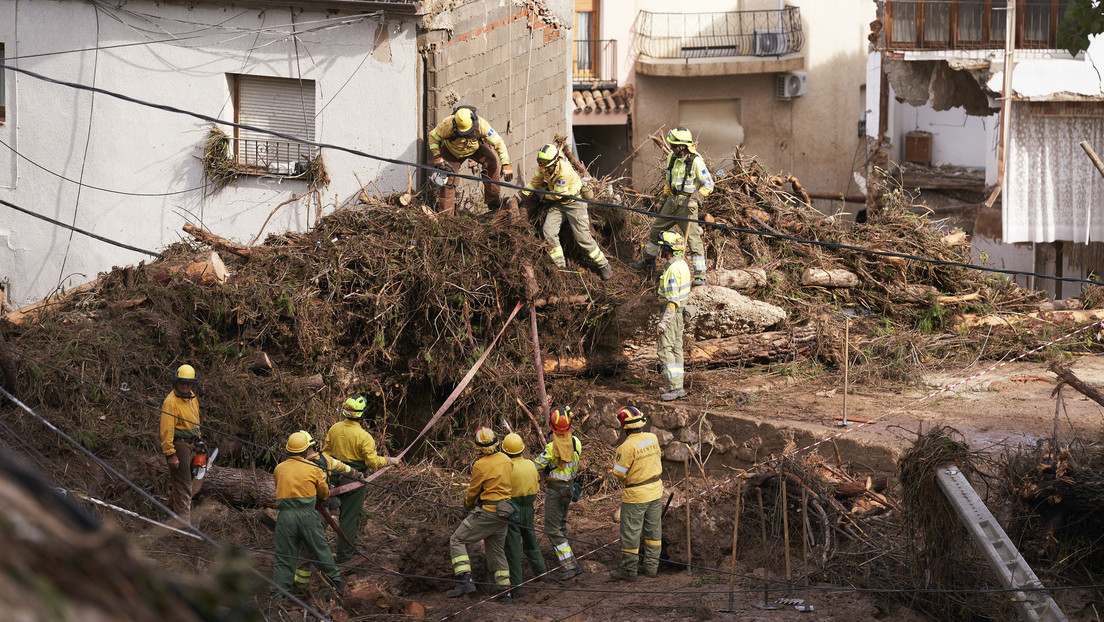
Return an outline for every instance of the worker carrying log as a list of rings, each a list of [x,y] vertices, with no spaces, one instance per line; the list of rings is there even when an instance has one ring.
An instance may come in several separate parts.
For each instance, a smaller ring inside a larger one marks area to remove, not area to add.
[[[178,367],[173,378],[173,389],[163,401],[159,429],[161,447],[168,464],[170,487],[168,508],[186,523],[190,523],[191,498],[201,489],[202,479],[193,478],[193,463],[198,455],[203,455],[205,460],[206,449],[201,435],[198,398],[195,393],[198,382],[196,371],[191,365],[183,364]]]
[[[350,467],[358,476],[343,475],[349,479],[361,479],[370,470],[375,470],[387,465],[399,465],[400,459],[393,457],[385,457],[377,455],[375,440],[364,428],[363,414],[367,404],[367,399],[360,395],[354,395],[343,402],[342,413],[345,418],[329,428],[325,441],[324,451]],[[339,539],[336,552],[336,563],[343,563],[354,557],[356,551],[367,487],[361,486],[338,495],[340,506],[339,526],[350,542]],[[335,480],[344,476],[335,474]]]
[[[570,503],[579,499],[582,489],[575,480],[578,475],[582,445],[580,440],[571,433],[573,413],[569,406],[561,406],[552,409],[550,416],[552,439],[535,461],[537,468],[541,470],[546,487],[544,528],[560,562],[564,569],[559,576],[559,580],[566,580],[584,573],[573,553],[568,539],[567,516]]]
[[[639,409],[627,405],[619,410],[617,416],[620,425],[627,435],[626,439],[617,449],[612,472],[615,478],[624,485],[620,514],[620,535],[621,557],[619,566],[609,573],[614,580],[635,581],[639,571],[647,577],[657,577],[662,541],[662,496],[663,492],[661,454],[658,438],[655,434],[642,431],[647,421]],[[640,542],[643,536],[643,561],[640,561]]]
[[[275,529],[275,554],[273,584],[286,590],[291,589],[301,544],[306,550],[308,556],[340,594],[344,592],[345,582],[334,562],[315,503],[329,498],[325,469],[321,468],[309,434],[299,431],[289,436],[285,448],[291,456],[279,464],[274,471],[276,490],[276,506],[278,513]],[[274,588],[271,595],[277,599],[282,594]]]
[[[481,427],[475,432],[474,443],[481,456],[472,466],[470,483],[465,494],[465,509],[470,512],[450,537],[450,556],[458,583],[445,594],[449,598],[455,598],[475,591],[467,545],[479,541],[484,541],[488,569],[497,585],[505,592],[498,597],[501,602],[513,602],[509,592],[510,573],[504,549],[508,525],[518,512],[515,504],[511,503],[512,487],[512,460],[499,451],[499,439],[496,433],[488,427]]]
[[[696,220],[698,216],[699,200],[693,196],[695,192],[703,199],[714,190],[713,179],[704,160],[696,150],[690,131],[684,127],[679,127],[667,132],[666,141],[672,148],[666,159],[663,192],[666,197],[659,216],[653,220],[643,252],[643,257],[641,261],[630,264],[634,269],[649,271],[654,270],[659,252],[658,244],[661,233],[677,224],[689,246],[694,275],[693,286],[706,285],[706,258],[700,224],[669,218],[672,216]]]
[[[685,306],[691,290],[690,271],[683,257],[685,245],[682,237],[674,231],[663,231],[657,245],[666,264],[660,279],[658,294],[662,306],[660,319],[657,325],[657,354],[662,366],[667,388],[660,396],[663,401],[670,401],[686,396],[684,385],[684,363],[683,342]]]
[[[577,200],[581,196],[592,199],[591,192],[578,173],[555,144],[545,144],[537,154],[537,169],[521,194],[528,201],[542,201],[548,203],[548,210],[542,229],[543,236],[549,250],[549,256],[558,268],[566,268],[566,262],[559,238],[561,225],[566,219],[577,243],[598,269],[602,280],[609,280],[613,275],[609,262],[591,234],[587,205]],[[535,189],[546,190],[556,194],[540,195],[530,192]]]
[[[547,569],[534,528],[534,504],[539,488],[538,471],[533,461],[524,457],[525,445],[523,439],[517,433],[510,433],[502,440],[502,451],[512,461],[511,482],[511,491],[512,499],[520,508],[520,517],[517,522],[509,524],[504,547],[510,574],[511,595],[513,599],[520,596],[520,590],[517,586],[523,582],[522,553],[529,560],[533,573],[537,576],[545,574]]]
[[[488,209],[495,210],[500,207],[500,186],[496,182],[502,179],[508,182],[513,180],[513,173],[508,152],[502,138],[485,119],[479,118],[474,107],[462,105],[430,131],[428,147],[435,167],[451,172],[457,172],[461,164],[470,159],[481,166],[480,175],[484,180],[484,200]],[[439,212],[450,214],[454,213],[456,177],[451,175],[440,191],[437,208]]]

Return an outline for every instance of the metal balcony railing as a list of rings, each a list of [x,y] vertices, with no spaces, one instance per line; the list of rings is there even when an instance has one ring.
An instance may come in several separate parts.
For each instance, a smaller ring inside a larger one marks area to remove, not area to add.
[[[310,167],[312,162],[319,152],[318,147],[301,143],[283,141],[230,138],[229,154],[236,164],[240,172],[248,174],[268,174],[288,176],[302,176]]]
[[[575,47],[573,69],[573,80],[577,83],[592,83],[597,82],[615,84],[618,78],[617,73],[617,41],[611,39],[601,40],[575,40]]]
[[[787,7],[781,10],[765,10],[703,13],[655,13],[643,10],[639,13],[635,25],[637,54],[656,58],[692,58],[746,56],[781,56],[801,51],[804,41],[800,13],[798,7]]]
[[[890,50],[999,49],[1004,47],[1006,35],[1007,9],[1005,0],[887,0],[885,6],[885,20],[886,28],[883,46]],[[1068,0],[1017,0],[1015,46],[1022,49],[1057,49],[1056,32]]]

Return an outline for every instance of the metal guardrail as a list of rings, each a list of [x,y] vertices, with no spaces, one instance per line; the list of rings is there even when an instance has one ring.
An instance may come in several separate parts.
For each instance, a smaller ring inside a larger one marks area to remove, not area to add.
[[[318,147],[301,143],[283,141],[230,138],[229,154],[243,174],[268,174],[290,176],[302,175],[309,169],[312,161],[319,153]]]
[[[616,83],[618,79],[617,70],[617,41],[612,39],[595,40],[576,40],[573,67],[573,81],[577,83]]]
[[[656,58],[697,58],[743,56],[779,56],[800,52],[804,43],[799,7],[787,7],[781,10],[768,10],[698,13],[657,13],[642,11],[638,14],[635,25],[637,54]]]
[[[886,0],[884,49],[938,50],[943,49],[1003,49],[1006,36],[1006,6],[1003,0]],[[1063,7],[1059,0],[1038,0],[1018,5],[1016,12],[1016,47],[1026,49],[1057,49],[1057,28]]]

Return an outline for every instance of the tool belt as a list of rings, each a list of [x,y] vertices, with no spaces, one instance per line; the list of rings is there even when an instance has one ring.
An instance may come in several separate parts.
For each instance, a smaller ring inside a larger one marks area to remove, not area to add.
[[[626,484],[623,488],[629,488],[641,486],[656,482],[661,480],[661,475],[656,475],[646,480],[639,482],[631,484]]]

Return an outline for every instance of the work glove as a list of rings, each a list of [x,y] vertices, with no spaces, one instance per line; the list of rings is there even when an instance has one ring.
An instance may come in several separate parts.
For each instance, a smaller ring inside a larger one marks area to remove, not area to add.
[[[167,462],[169,467],[174,468],[178,467],[180,462],[179,458],[176,454],[172,454],[174,455],[167,456]]]
[[[401,464],[401,458],[397,457],[386,457],[387,464],[391,466],[397,466]]]
[[[663,190],[663,195],[668,196],[672,195],[672,190],[670,185],[669,184],[665,184]]]
[[[675,310],[669,305],[665,310],[657,326],[657,334],[661,334],[665,332],[670,322],[673,318],[675,314]]]
[[[580,196],[584,199],[589,200],[593,200],[595,195],[592,187],[588,184],[584,184],[580,192]]]
[[[332,511],[340,509],[340,501],[335,495],[331,495],[323,502],[323,506],[328,510]]]
[[[438,168],[444,168],[445,162],[444,158],[440,154],[436,154],[433,159],[433,165]]]
[[[503,164],[501,171],[504,181],[508,182],[512,181],[514,176],[512,168],[510,164]]]

